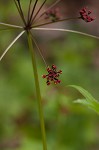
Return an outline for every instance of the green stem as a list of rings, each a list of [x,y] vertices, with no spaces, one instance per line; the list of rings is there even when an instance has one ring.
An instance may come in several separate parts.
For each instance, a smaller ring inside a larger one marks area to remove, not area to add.
[[[42,104],[41,100],[41,96],[39,82],[37,70],[36,62],[35,55],[33,47],[31,34],[30,31],[27,31],[28,43],[32,58],[32,63],[34,72],[34,76],[36,89],[37,98],[38,102],[38,106],[40,119],[41,130],[43,143],[43,150],[47,150],[46,135],[45,131],[45,127],[43,113]]]

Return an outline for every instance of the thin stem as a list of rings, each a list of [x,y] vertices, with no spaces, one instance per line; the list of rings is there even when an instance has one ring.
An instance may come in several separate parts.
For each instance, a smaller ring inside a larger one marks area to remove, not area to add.
[[[37,12],[33,18],[33,21],[32,19],[31,24],[33,24],[34,20],[37,21],[35,19],[44,5],[45,4],[47,0],[44,0],[44,1],[40,7]]]
[[[97,39],[99,39],[99,37],[89,34],[78,31],[66,29],[62,29],[54,28],[33,28],[33,30],[41,30],[45,31],[43,30],[48,31],[58,31],[67,32],[74,33],[86,36],[91,37]]]
[[[36,0],[33,7],[29,21],[29,25],[31,25],[32,18],[37,4],[38,0]]]
[[[28,30],[27,32],[28,42],[30,51],[32,58],[32,63],[34,72],[34,76],[36,89],[37,98],[38,102],[38,106],[40,119],[41,130],[42,134],[43,146],[43,150],[47,150],[46,136],[45,129],[44,121],[43,112],[42,104],[41,100],[41,96],[39,82],[37,68],[36,62],[35,55],[33,47],[31,34]]]
[[[23,34],[25,31],[22,31],[11,43],[7,48],[2,55],[1,54],[0,61],[1,61],[4,56],[5,56],[8,51],[14,44]]]
[[[18,28],[0,28],[0,32],[2,31],[13,30]]]
[[[55,23],[53,24],[65,21],[74,20],[82,18],[80,17],[76,17],[74,18],[68,18],[59,20],[52,22],[52,21],[45,23],[33,26],[31,27],[33,28],[43,26],[50,24],[51,24]]]
[[[36,40],[33,36],[32,33],[31,33],[33,41],[39,52],[39,53],[41,56],[47,68],[47,66],[48,66],[41,52],[41,49],[38,45]]]
[[[32,0],[30,0],[29,5],[28,11],[28,15],[27,22],[29,22],[29,18],[31,9],[31,6]]]
[[[21,18],[23,20],[23,16],[22,15],[19,7],[16,1],[17,0],[14,0],[14,2],[18,11]],[[23,21],[23,22],[24,22],[25,21]]]
[[[7,26],[7,27],[20,28],[24,28],[22,26],[18,26],[14,25],[1,22],[0,21],[0,25]]]
[[[26,24],[26,22],[24,16],[23,11],[21,7],[20,1],[18,1],[18,3],[20,11],[22,18],[22,19],[24,23],[25,26]]]

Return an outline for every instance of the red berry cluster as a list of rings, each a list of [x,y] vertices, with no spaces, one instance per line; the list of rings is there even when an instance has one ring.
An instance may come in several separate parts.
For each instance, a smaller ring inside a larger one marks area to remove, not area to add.
[[[53,22],[58,21],[61,17],[60,13],[58,8],[50,10],[48,10],[45,14],[45,16],[46,14],[45,19],[49,19]]]
[[[53,81],[55,85],[56,84],[57,84],[61,82],[58,78],[60,75],[61,73],[62,75],[62,71],[60,70],[58,71],[56,70],[57,68],[53,63],[52,68],[48,67],[47,70],[48,74],[47,75],[43,75],[42,77],[47,79],[47,83],[46,81],[47,85],[50,85],[51,81]]]
[[[86,6],[85,8],[82,8],[79,13],[80,13],[82,19],[86,22],[90,22],[94,20],[95,20],[95,18],[90,16],[90,14],[93,12],[89,10],[87,10]]]

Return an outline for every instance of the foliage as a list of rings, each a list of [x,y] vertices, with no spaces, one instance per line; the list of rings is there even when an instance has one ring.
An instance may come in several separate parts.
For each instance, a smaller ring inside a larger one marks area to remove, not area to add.
[[[82,87],[74,85],[72,85],[70,86],[78,90],[85,98],[86,99],[79,99],[74,101],[75,103],[79,103],[83,104],[88,107],[92,109],[98,113],[99,115],[99,102],[93,97],[92,96],[89,92],[82,88]]]
[[[70,33],[71,34],[58,34],[58,36],[54,38],[55,33],[50,31],[51,40],[48,39],[48,33],[45,37],[44,31],[37,35],[34,35],[38,37],[41,33],[42,38],[39,37],[38,43],[45,51],[44,55],[49,64],[57,64],[59,68],[63,69],[63,73],[61,76],[62,81],[60,85],[52,85],[48,87],[42,77],[45,72],[45,68],[37,52],[37,60],[39,76],[39,80],[41,89],[42,97],[42,102],[44,110],[44,115],[46,127],[48,148],[50,150],[54,149],[61,150],[83,150],[99,149],[99,136],[98,131],[99,121],[99,117],[92,112],[88,110],[80,105],[75,105],[72,103],[72,99],[79,97],[79,94],[66,87],[66,85],[70,84],[74,84],[83,86],[91,91],[98,99],[99,97],[99,71],[97,67],[96,61],[97,57],[96,55],[98,42],[94,39]],[[22,37],[11,50],[0,64],[0,150],[30,150],[35,149],[40,150],[42,149],[41,130],[40,132],[39,119],[35,91],[34,81],[31,80],[35,78],[32,74],[32,67],[30,57],[27,48],[26,38]],[[20,19],[19,21],[15,13],[11,13],[16,11],[11,1],[7,1],[7,6],[3,0],[1,6],[1,15],[0,16],[2,20],[12,21],[20,24]],[[15,35],[13,31],[5,33],[5,31],[1,31],[0,34],[1,37],[0,42],[0,53],[5,48]],[[89,94],[85,95],[85,89],[84,92],[85,100],[89,101],[90,97]],[[27,7],[26,1],[23,0],[25,11]],[[77,29],[78,27],[81,31],[83,27],[77,24]],[[9,14],[9,17],[3,17]],[[91,97],[92,102],[94,97]],[[89,107],[92,107],[93,102]],[[71,23],[68,24],[71,26]],[[96,107],[92,108],[95,109]]]

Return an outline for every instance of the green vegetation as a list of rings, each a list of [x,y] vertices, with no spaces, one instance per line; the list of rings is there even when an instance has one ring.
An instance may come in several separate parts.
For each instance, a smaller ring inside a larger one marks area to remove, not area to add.
[[[58,85],[53,85],[47,86],[44,79],[42,79],[42,74],[46,73],[45,66],[36,48],[34,47],[37,53],[36,54],[39,77],[40,84],[42,97],[42,103],[43,105],[45,122],[47,138],[48,150],[94,150],[99,149],[99,136],[98,132],[99,120],[99,116],[95,112],[80,104],[74,103],[76,99],[80,98],[78,102],[83,103],[94,110],[99,113],[99,104],[87,91],[89,91],[97,99],[99,99],[99,71],[97,61],[97,48],[98,44],[97,40],[72,33],[62,33],[53,38],[53,32],[50,31],[50,40],[45,38],[49,36],[49,34],[43,32],[35,31],[35,36],[37,36],[39,45],[42,49],[44,57],[49,65],[56,64],[63,72],[60,78],[62,82]],[[24,35],[10,50],[4,58],[0,63],[0,150],[42,150],[42,141],[39,118],[36,95],[35,94],[35,90],[34,77],[32,72],[32,68],[31,57],[28,50],[28,45],[27,40]],[[15,7],[11,1],[7,1],[7,5],[3,5],[3,0],[0,3],[0,7],[1,11],[0,20],[8,23],[12,21],[12,23],[16,22],[19,26],[21,23],[18,18],[20,18],[16,15],[16,11]],[[11,31],[0,31],[0,55],[3,51],[16,35],[17,29],[15,33],[12,29]],[[74,86],[72,86],[76,89],[67,86],[68,85],[79,85],[82,87]],[[24,8],[26,11],[26,3],[24,3]],[[86,91],[83,89],[87,89]]]

